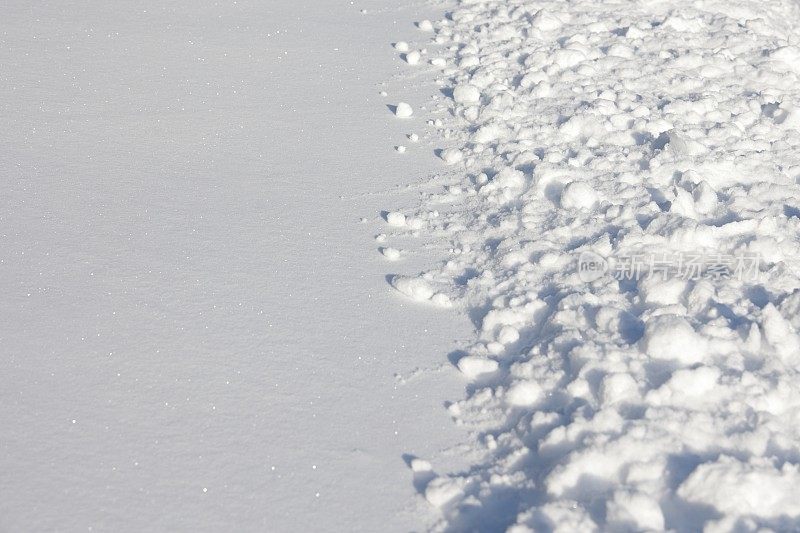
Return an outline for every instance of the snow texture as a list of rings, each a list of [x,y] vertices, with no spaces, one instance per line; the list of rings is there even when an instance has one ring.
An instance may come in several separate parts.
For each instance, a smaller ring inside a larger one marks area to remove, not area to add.
[[[387,269],[419,269],[435,256],[393,241],[396,232],[423,232],[434,215],[410,216],[397,229],[380,216],[388,201],[413,202],[413,191],[401,187],[421,173],[438,171],[441,161],[404,138],[413,131],[423,136],[423,119],[397,120],[386,106],[404,99],[421,111],[425,103],[404,91],[397,71],[411,71],[388,41],[405,15],[407,43],[421,40],[405,3],[382,0],[88,0],[40,2],[6,0],[0,18],[0,335],[0,532],[266,532],[419,531],[428,528],[435,514],[408,481],[407,449],[430,458],[464,436],[440,405],[461,391],[461,374],[435,356],[469,333],[469,321],[436,305],[448,302],[443,294],[412,314],[386,283]],[[391,147],[409,144],[403,157]]]
[[[462,0],[444,18],[418,26],[433,33],[426,47],[449,66],[435,78],[444,89],[427,111],[440,158],[449,166],[420,189],[422,199],[415,216],[426,219],[426,245],[442,249],[441,264],[419,275],[395,277],[391,285],[412,299],[428,301],[437,291],[474,320],[478,332],[453,361],[469,384],[466,397],[449,405],[448,413],[472,435],[461,451],[471,457],[472,467],[431,478],[421,493],[442,515],[435,529],[447,531],[800,531],[800,336],[800,40],[795,32],[800,16],[795,1],[602,2],[598,1]],[[758,254],[761,260],[754,278],[722,275],[692,279],[645,277],[618,280],[604,271],[588,282],[579,275],[577,256],[589,252],[607,260],[639,254]]]

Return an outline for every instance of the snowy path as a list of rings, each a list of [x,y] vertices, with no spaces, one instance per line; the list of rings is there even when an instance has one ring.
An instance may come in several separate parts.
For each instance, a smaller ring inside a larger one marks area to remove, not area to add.
[[[433,33],[405,54],[442,84],[438,107],[423,115],[437,126],[436,146],[450,170],[427,184],[419,207],[392,206],[423,227],[427,248],[441,251],[441,266],[418,275],[396,277],[394,287],[423,304],[452,305],[470,315],[478,325],[477,338],[465,345],[457,366],[471,383],[466,398],[448,407],[454,419],[472,431],[470,468],[430,478],[424,496],[443,513],[437,529],[539,531],[800,531],[800,335],[800,88],[799,8],[794,1],[601,2],[597,1],[463,0],[444,19],[419,25]],[[426,46],[429,59],[419,64],[413,49]]]
[[[441,404],[461,393],[462,383],[440,355],[470,333],[466,319],[408,305],[388,288],[385,276],[394,266],[378,253],[373,237],[384,228],[377,214],[387,201],[412,201],[413,195],[387,192],[439,165],[428,150],[399,155],[393,150],[415,122],[396,123],[379,92],[399,67],[388,36],[415,33],[410,16],[376,1],[276,0],[265,2],[12,2],[4,5],[0,41],[3,132],[0,159],[0,343],[4,365],[0,385],[0,529],[7,531],[65,530],[262,531],[407,531],[424,525],[431,513],[417,497],[403,453],[431,455],[463,439]],[[423,252],[403,259],[406,268],[422,268],[429,263]],[[435,370],[413,376],[415,368]]]

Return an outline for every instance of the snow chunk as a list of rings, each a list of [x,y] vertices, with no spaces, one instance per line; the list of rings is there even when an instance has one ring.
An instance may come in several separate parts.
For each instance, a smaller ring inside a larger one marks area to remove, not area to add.
[[[692,157],[703,154],[707,151],[704,145],[697,141],[685,135],[679,133],[674,130],[670,130],[668,133],[669,142],[667,146],[671,153],[677,157]]]
[[[411,460],[410,465],[411,470],[415,472],[428,472],[432,471],[432,466],[430,462],[426,460],[419,458],[415,458]]]
[[[683,294],[686,290],[686,282],[678,278],[673,278],[663,279],[658,276],[650,276],[640,282],[640,294],[645,302],[649,304],[660,305],[669,305],[678,304],[681,300]]]
[[[695,204],[695,209],[702,214],[710,214],[715,210],[718,204],[718,197],[717,192],[705,181],[701,181],[694,189],[692,193]]]
[[[453,98],[457,103],[464,104],[474,104],[480,102],[481,93],[477,87],[469,84],[458,84],[453,91]]]
[[[404,214],[399,212],[389,212],[386,216],[387,223],[391,226],[398,227],[402,227],[406,225],[406,218]]]
[[[391,261],[395,261],[401,258],[401,251],[391,247],[386,247],[381,249],[382,255]]]
[[[752,516],[774,518],[783,515],[794,517],[800,516],[800,500],[796,496],[797,487],[800,487],[800,473],[797,466],[786,462],[782,468],[776,468],[768,459],[754,458],[748,464],[728,456],[721,456],[717,461],[700,465],[681,485],[678,490],[678,495],[690,502],[708,505],[714,508],[717,512],[737,516]]]
[[[614,498],[608,505],[607,518],[610,529],[617,531],[663,531],[665,526],[664,517],[659,503],[649,495],[639,492],[631,492],[622,490],[615,493]]]
[[[573,181],[565,186],[561,194],[561,198],[560,203],[562,208],[567,209],[589,210],[597,203],[598,199],[597,193],[585,182],[580,181]]]
[[[436,477],[427,484],[425,491],[425,497],[428,502],[435,507],[442,507],[463,495],[463,490],[462,486],[463,482],[460,478]]]
[[[542,9],[537,12],[533,17],[531,23],[531,27],[539,30],[545,32],[553,31],[559,29],[562,25],[561,20],[555,16],[553,14]]]
[[[471,379],[483,374],[495,372],[500,367],[497,361],[482,356],[474,355],[468,355],[460,358],[457,364],[458,368],[466,377]]]
[[[477,143],[488,143],[498,139],[504,138],[507,134],[507,129],[503,125],[497,124],[487,124],[480,127],[473,135],[473,141]]]
[[[582,52],[578,50],[568,49],[561,49],[552,54],[552,58],[553,64],[563,69],[567,69],[577,65],[586,59],[586,55]]]
[[[414,65],[418,64],[421,58],[421,55],[419,51],[414,50],[407,53],[403,56],[404,60],[410,65]]]
[[[510,387],[505,396],[506,400],[510,405],[520,407],[531,406],[540,400],[544,393],[542,388],[536,381],[519,381]]]
[[[682,369],[674,372],[668,381],[658,389],[647,394],[647,400],[660,405],[677,403],[681,405],[686,404],[691,405],[696,404],[698,399],[712,392],[716,386],[721,375],[719,369],[712,367],[702,366],[695,369]],[[714,401],[713,397],[708,400]]]
[[[404,41],[398,41],[394,46],[395,49],[400,52],[408,52],[410,48],[408,43]]]
[[[637,399],[639,395],[638,385],[635,380],[630,374],[624,373],[614,373],[606,376],[602,382],[600,392],[603,404],[609,405],[632,400]]]
[[[704,357],[706,350],[706,343],[704,338],[700,336],[684,318],[674,315],[667,314],[654,317],[647,322],[643,342],[644,349],[649,356],[655,359],[672,360],[688,365],[700,362]]]
[[[584,508],[573,501],[567,500],[545,503],[540,509],[539,513],[545,522],[549,524],[553,524],[553,529],[547,528],[547,530],[557,533],[597,532],[601,530],[592,519],[590,515]],[[542,529],[526,529],[525,533],[536,531],[540,531]]]
[[[448,165],[452,165],[461,162],[463,159],[463,155],[462,151],[456,148],[443,149],[440,154],[440,158]]]
[[[766,341],[770,344],[781,357],[788,362],[792,362],[798,359],[800,355],[800,342],[797,335],[793,330],[792,326],[787,322],[773,304],[769,303],[765,307],[762,312],[762,324]]]
[[[423,278],[397,275],[392,278],[391,285],[397,290],[406,296],[417,301],[427,301],[434,295],[434,291],[428,283]]]
[[[497,336],[497,342],[505,345],[512,344],[518,341],[520,337],[519,331],[515,328],[511,326],[503,326]]]
[[[519,188],[525,186],[525,176],[521,171],[508,167],[501,170],[492,180],[492,182],[496,187],[504,189],[513,188]]]
[[[397,103],[395,110],[395,115],[400,118],[407,118],[413,116],[413,108],[409,104],[404,102]]]
[[[697,18],[688,19],[680,16],[669,16],[663,23],[663,27],[673,29],[680,32],[698,32],[703,30],[705,26],[704,22],[699,17]]]
[[[433,32],[434,28],[432,23],[429,19],[425,19],[423,20],[418,22],[417,25],[418,29],[425,32]]]

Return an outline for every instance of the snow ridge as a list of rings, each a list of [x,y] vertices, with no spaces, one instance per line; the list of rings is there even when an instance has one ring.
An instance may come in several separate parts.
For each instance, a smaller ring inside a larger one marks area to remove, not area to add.
[[[477,337],[456,364],[470,382],[467,397],[448,407],[454,420],[472,430],[470,470],[430,477],[424,496],[442,512],[439,530],[584,531],[713,531],[800,530],[800,505],[794,496],[800,488],[800,264],[800,48],[791,28],[799,19],[797,4],[789,1],[600,2],[594,1],[463,0],[443,20],[423,25],[433,35],[429,54],[448,96],[440,100],[439,138],[447,141],[440,153],[452,171],[410,216],[425,223],[412,231],[450,251],[439,267],[414,277],[398,277],[392,286],[413,299],[445,302],[476,316]],[[617,267],[634,257],[652,260],[643,275],[617,276]],[[716,257],[697,276],[680,269],[682,260],[693,256]],[[755,271],[718,270],[721,261],[755,257]],[[602,269],[587,273],[580,265],[583,257],[596,258]],[[667,271],[652,271],[655,257],[670,261]]]

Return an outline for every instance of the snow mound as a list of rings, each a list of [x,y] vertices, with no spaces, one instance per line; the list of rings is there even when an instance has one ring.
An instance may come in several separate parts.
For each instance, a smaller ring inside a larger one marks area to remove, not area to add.
[[[426,249],[441,250],[441,263],[421,275],[393,277],[392,286],[411,299],[432,302],[441,297],[468,312],[477,325],[476,337],[457,347],[466,354],[455,365],[470,383],[466,397],[447,407],[455,422],[472,431],[463,448],[474,463],[466,470],[436,477],[423,494],[441,513],[440,530],[579,531],[799,531],[800,509],[793,495],[800,491],[800,267],[800,184],[800,50],[795,30],[800,12],[797,1],[711,0],[614,4],[596,1],[462,0],[444,20],[422,26],[447,67],[436,74],[439,86],[454,88],[425,109],[445,149],[437,153],[448,168],[420,189],[421,204],[406,211],[424,222],[424,232],[403,228],[407,235],[425,238]],[[577,257],[593,257],[590,277]]]

